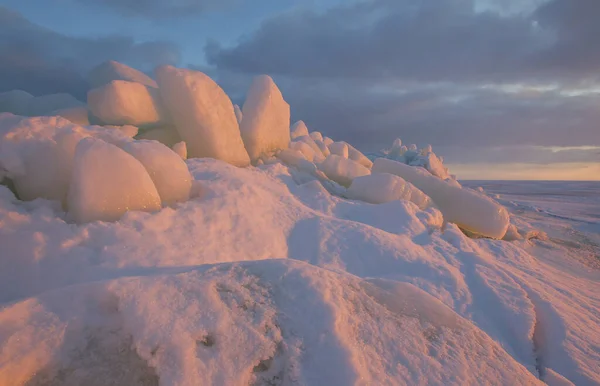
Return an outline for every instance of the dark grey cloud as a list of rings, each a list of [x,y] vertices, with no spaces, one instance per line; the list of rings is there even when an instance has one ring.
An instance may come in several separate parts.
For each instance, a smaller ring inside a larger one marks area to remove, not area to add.
[[[141,0],[71,0],[96,7],[111,9],[127,16],[135,16],[153,19],[164,19],[197,15],[203,13],[216,10],[221,10],[238,2],[238,0]]]
[[[492,82],[544,80],[577,81],[583,79],[598,78],[600,65],[600,46],[593,43],[600,32],[597,17],[600,13],[600,2],[593,0],[553,0],[541,6],[531,14],[514,14],[507,16],[492,12],[476,12],[472,1],[464,0],[439,1],[435,0],[414,0],[406,1],[372,0],[334,8],[324,13],[306,12],[294,12],[268,19],[256,32],[244,37],[234,47],[222,47],[217,44],[207,44],[206,51],[209,62],[217,67],[241,72],[256,73],[263,72],[290,76],[417,80],[417,81]]]
[[[0,92],[15,89],[21,89],[36,95],[40,95],[59,92],[66,92],[82,98],[88,87],[84,76],[93,66],[110,59],[120,61],[148,72],[158,65],[168,63],[173,64],[179,62],[180,54],[178,47],[171,43],[158,41],[137,43],[130,37],[116,35],[97,38],[88,38],[65,36],[32,23],[19,14],[0,6]]]

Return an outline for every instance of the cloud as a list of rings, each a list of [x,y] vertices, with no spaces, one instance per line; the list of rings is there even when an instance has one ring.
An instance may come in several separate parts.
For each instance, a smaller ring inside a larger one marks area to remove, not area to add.
[[[21,89],[36,95],[60,92],[66,92],[82,98],[88,88],[84,75],[94,66],[104,61],[111,59],[123,62],[145,71],[152,70],[156,65],[168,63],[178,63],[180,56],[179,48],[172,43],[156,41],[136,43],[131,37],[121,36],[112,36],[96,38],[86,38],[65,36],[30,22],[21,15],[6,8],[0,6],[0,92],[15,89]]]
[[[163,19],[183,17],[192,15],[196,15],[217,10],[221,10],[238,2],[238,0],[171,0],[167,1],[163,0],[72,0],[88,5],[106,8],[116,11],[126,16],[135,16],[153,19]]]
[[[298,11],[277,16],[264,22],[256,32],[244,37],[234,47],[222,47],[217,44],[208,44],[206,50],[208,61],[219,68],[250,73],[267,73],[299,77],[389,79],[428,82],[438,81],[457,82],[511,82],[541,80],[572,82],[592,78],[597,79],[600,62],[600,46],[592,44],[600,33],[600,27],[596,17],[600,11],[600,2],[593,0],[554,0],[542,5],[530,14],[517,14],[505,15],[493,12],[479,12],[469,0],[413,0],[407,1],[373,0],[336,7],[322,13]]]

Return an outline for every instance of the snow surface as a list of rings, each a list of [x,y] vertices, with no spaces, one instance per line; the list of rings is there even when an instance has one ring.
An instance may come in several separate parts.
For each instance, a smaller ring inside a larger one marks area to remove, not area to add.
[[[171,66],[161,66],[156,72],[162,98],[169,112],[182,139],[186,142],[189,157],[209,157],[222,160],[237,166],[245,166],[249,164],[249,158],[241,138],[239,127],[231,100],[217,84],[205,74],[197,71],[175,68]],[[242,123],[247,120],[252,121],[252,113],[248,117],[244,107],[244,118]]]
[[[78,142],[75,152],[73,171],[67,199],[69,211],[69,217],[78,223],[83,223],[95,221],[115,221],[128,211],[142,210],[147,211],[155,211],[161,208],[161,199],[151,177],[140,161],[116,146],[95,138],[85,138]],[[136,146],[132,146],[127,149],[142,158],[157,181],[161,182],[161,190],[165,195],[165,200],[171,200],[181,197],[181,192],[171,190],[181,190],[181,187],[169,187],[165,171],[160,169],[155,163],[161,159],[155,160],[143,157],[144,153]],[[156,153],[164,158],[164,153],[151,149]],[[181,160],[177,155],[173,153],[175,159]]]
[[[107,61],[94,68],[88,75],[88,81],[91,87],[94,88],[101,87],[113,81],[118,80],[139,83],[147,86],[156,88],[158,87],[155,81],[145,74],[124,64],[114,61]]]
[[[19,202],[4,187],[0,187],[0,280],[4,307],[0,312],[0,384],[36,384],[65,378],[75,384],[106,384],[131,377],[147,380],[143,384],[180,385],[203,384],[225,385],[254,383],[263,384],[533,384],[561,376],[578,385],[598,384],[598,327],[600,323],[597,269],[578,276],[528,252],[541,248],[559,255],[564,247],[527,241],[509,242],[468,238],[452,224],[441,230],[441,214],[432,208],[422,211],[404,200],[372,205],[331,196],[316,180],[297,186],[288,167],[278,164],[241,170],[218,160],[192,159],[187,164],[204,194],[174,209],[168,207],[154,213],[130,212],[117,222],[74,226],[65,222],[63,212],[49,201]]]
[[[93,115],[106,124],[115,125],[154,126],[169,123],[170,119],[166,111],[163,106],[159,92],[157,89],[137,83],[119,80],[115,80],[101,87],[90,90],[87,95],[88,105]]]
[[[290,107],[284,99],[280,91],[271,78],[265,74],[255,78],[248,92],[243,108],[243,118],[240,128],[243,140],[251,160],[255,161],[263,154],[271,154],[279,150],[288,148],[290,140]]]

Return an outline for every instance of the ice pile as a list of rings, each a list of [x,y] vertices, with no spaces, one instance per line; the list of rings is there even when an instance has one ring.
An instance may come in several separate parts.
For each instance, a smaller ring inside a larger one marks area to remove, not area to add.
[[[502,239],[510,221],[503,207],[479,192],[462,188],[429,145],[420,150],[414,145],[404,147],[399,139],[383,155],[389,160],[377,159],[374,163],[351,144],[329,138],[316,131],[310,131],[305,122],[299,121],[290,126],[290,107],[272,79],[265,75],[255,77],[242,108],[234,104],[220,86],[203,72],[166,66],[157,68],[155,81],[145,74],[116,62],[106,62],[92,71],[88,80],[94,88],[89,91],[86,106],[66,96],[33,97],[26,93],[15,91],[0,95],[0,108],[24,115],[49,115],[61,107],[62,114],[72,121],[47,118],[17,119],[10,116],[3,116],[0,161],[2,174],[12,179],[19,197],[30,200],[40,197],[60,201],[75,221],[114,220],[128,210],[157,210],[157,193],[163,206],[188,200],[191,181],[182,158],[213,158],[241,167],[282,162],[296,171],[294,175],[298,183],[319,180],[329,192],[342,197],[379,204],[397,200],[411,201],[422,209],[431,206],[441,209],[446,222],[455,223],[473,235]],[[139,181],[134,184],[114,183],[118,178],[109,179],[111,169],[124,181]],[[77,144],[85,137],[95,137],[106,144],[86,140],[87,146]],[[119,168],[112,160],[102,161],[105,157],[119,159],[123,166]],[[89,126],[87,116],[102,126]],[[104,185],[96,191],[89,186],[95,183]],[[84,207],[95,208],[86,214],[81,213]],[[133,176],[143,170],[150,175]]]

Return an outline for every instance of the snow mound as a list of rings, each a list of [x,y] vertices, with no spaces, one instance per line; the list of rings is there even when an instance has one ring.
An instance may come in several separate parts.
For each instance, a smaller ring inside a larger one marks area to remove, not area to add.
[[[334,155],[330,155],[323,162],[318,165],[319,168],[327,177],[343,186],[349,187],[353,180],[358,177],[370,174],[369,170],[357,162]]]
[[[396,283],[383,280],[366,280],[293,261],[273,260],[188,269],[178,274],[128,278],[65,289],[11,305],[0,311],[0,319],[3,323],[0,339],[4,342],[0,358],[5,366],[0,381],[39,384],[67,381],[96,386],[100,375],[101,384],[129,384],[137,378],[151,385],[181,386],[185,385],[312,384],[345,385],[363,383],[373,385],[429,384],[442,385],[451,379],[458,384],[481,384],[492,380],[498,384],[539,384],[538,380],[485,334],[430,295],[408,283]]]
[[[160,125],[170,122],[162,103],[159,92],[156,88],[149,87],[142,84],[120,80],[116,80],[102,86],[89,91],[87,97],[89,107],[94,116],[106,124],[115,125],[132,125],[137,126]]]
[[[94,138],[85,138],[78,143],[76,148],[72,178],[68,194],[68,199],[69,216],[78,223],[85,223],[95,221],[116,221],[129,210],[155,211],[160,209],[161,200],[152,179],[140,161],[116,146]]]
[[[432,199],[442,212],[446,221],[451,222],[474,234],[492,238],[501,239],[505,236],[510,220],[509,214],[505,208],[490,198],[473,190],[452,185],[429,173],[425,169],[406,165],[399,162],[383,158],[379,158],[374,161],[372,173],[390,173],[401,177],[414,185]]]
[[[134,156],[137,160],[141,162],[150,176],[162,201],[163,205],[172,205],[179,202],[184,202],[189,199],[192,182],[192,177],[186,165],[181,156],[166,146],[155,141],[135,141],[127,143],[123,146],[123,150]]]
[[[243,108],[243,119],[240,128],[243,140],[251,160],[255,161],[263,154],[272,154],[278,150],[287,149],[290,141],[290,106],[284,99],[280,91],[271,78],[265,74],[255,78],[248,92]]]
[[[412,202],[422,209],[428,208],[431,204],[430,198],[410,183],[395,175],[387,173],[376,173],[355,178],[346,193],[347,197],[351,199],[359,200],[374,204],[381,204],[396,200],[406,200]]]
[[[239,127],[232,102],[222,89],[209,77],[203,73],[196,71],[175,68],[171,66],[162,66],[156,72],[161,95],[168,110],[182,139],[186,142],[189,157],[209,157],[222,160],[237,166],[245,166],[249,165],[249,159],[241,137]],[[245,106],[243,123],[254,119],[252,113],[247,114]]]
[[[308,136],[309,132],[307,127],[304,121],[300,120],[298,121],[292,125],[291,130],[291,139],[294,139],[303,136]]]
[[[155,81],[145,74],[124,64],[114,61],[107,61],[94,68],[88,75],[88,82],[92,88],[98,88],[117,80],[139,83],[151,87],[156,88],[158,87]]]

